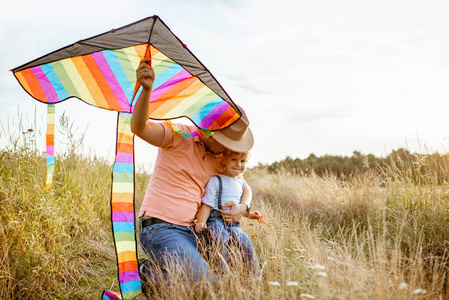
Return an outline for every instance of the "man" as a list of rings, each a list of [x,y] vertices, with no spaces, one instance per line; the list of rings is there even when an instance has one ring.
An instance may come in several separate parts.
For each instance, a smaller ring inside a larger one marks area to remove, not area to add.
[[[157,261],[163,266],[174,262],[172,258],[177,257],[177,262],[183,265],[189,277],[194,281],[215,278],[204,259],[197,250],[196,237],[193,228],[195,215],[201,204],[201,198],[209,178],[223,172],[222,153],[228,149],[238,152],[250,151],[254,142],[247,118],[242,109],[243,116],[228,128],[215,132],[210,138],[205,136],[185,138],[174,132],[168,124],[152,122],[149,117],[150,96],[155,77],[153,70],[148,64],[149,59],[142,59],[136,73],[137,79],[143,88],[135,106],[131,123],[132,132],[149,143],[159,148],[153,174],[140,210],[139,217],[141,221],[140,240],[142,246],[151,259]],[[226,222],[233,223],[237,221],[249,211],[252,192],[247,184],[240,203],[229,203],[225,205],[231,210],[221,210],[223,218]],[[194,129],[190,126],[178,125],[189,134]]]

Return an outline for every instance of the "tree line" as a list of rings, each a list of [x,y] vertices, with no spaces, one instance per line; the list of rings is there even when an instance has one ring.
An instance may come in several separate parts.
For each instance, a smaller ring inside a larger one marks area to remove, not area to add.
[[[426,184],[430,182],[434,182],[438,184],[449,182],[449,154],[442,155],[438,153],[428,154],[412,153],[406,149],[401,148],[393,151],[385,157],[377,157],[372,154],[363,154],[358,151],[354,151],[352,156],[346,156],[326,155],[318,157],[312,153],[306,159],[294,158],[288,156],[284,159],[270,164],[264,164],[260,163],[253,169],[264,169],[270,173],[287,172],[304,176],[315,174],[319,176],[326,174],[331,174],[339,178],[346,179],[363,172],[377,172],[386,176],[390,176],[398,180],[408,180],[416,184]]]

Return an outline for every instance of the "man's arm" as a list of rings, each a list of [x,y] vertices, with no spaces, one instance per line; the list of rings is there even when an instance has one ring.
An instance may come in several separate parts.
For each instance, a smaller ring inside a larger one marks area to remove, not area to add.
[[[145,58],[142,59],[138,68],[136,71],[136,77],[142,87],[142,91],[136,103],[133,113],[131,123],[131,131],[144,140],[153,145],[159,147],[162,143],[165,136],[165,132],[163,126],[160,124],[149,120],[149,109],[151,92],[155,78],[155,75],[152,67],[150,67],[147,62],[151,59]]]

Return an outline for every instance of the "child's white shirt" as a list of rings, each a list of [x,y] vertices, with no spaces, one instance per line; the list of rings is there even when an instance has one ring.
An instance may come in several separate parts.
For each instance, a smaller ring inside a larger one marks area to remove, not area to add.
[[[232,201],[236,203],[240,203],[241,197],[243,193],[244,181],[240,176],[237,178],[231,177],[221,174],[219,175],[222,180],[222,187],[221,204],[227,203]],[[205,189],[205,193],[202,199],[202,203],[206,204],[210,206],[214,209],[218,210],[218,201],[219,183],[219,179],[215,176],[211,177]],[[230,208],[222,208],[227,210]]]

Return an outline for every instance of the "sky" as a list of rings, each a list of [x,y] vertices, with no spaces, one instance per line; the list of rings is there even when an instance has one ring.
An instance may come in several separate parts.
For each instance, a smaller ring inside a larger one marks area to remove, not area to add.
[[[0,148],[17,131],[20,115],[25,128],[36,121],[43,152],[45,148],[44,134],[46,106],[34,100],[22,89],[9,70],[43,55],[78,41],[128,24],[152,15],[158,15],[212,73],[235,102],[246,109],[255,138],[250,165],[278,161],[286,157],[305,158],[311,155],[352,155],[353,150],[382,157],[401,147],[409,150],[446,153],[449,146],[448,118],[449,82],[449,5],[448,1],[380,0],[376,1],[322,0],[313,1],[269,0],[139,0],[129,1],[105,0],[71,2],[50,0],[34,1],[17,1],[5,0],[0,3]],[[86,134],[82,151],[112,159],[115,151],[115,133],[117,113],[94,108],[76,99],[71,99],[55,106],[57,119],[64,112],[78,129]],[[150,171],[156,156],[155,148],[136,138],[136,165]],[[56,155],[58,151],[58,136],[56,136]]]

